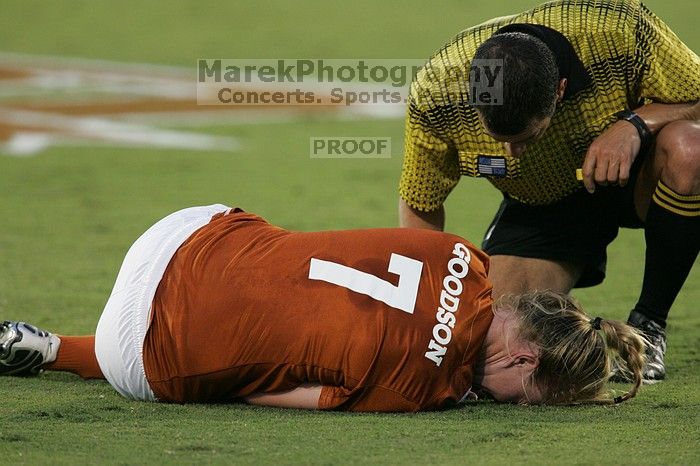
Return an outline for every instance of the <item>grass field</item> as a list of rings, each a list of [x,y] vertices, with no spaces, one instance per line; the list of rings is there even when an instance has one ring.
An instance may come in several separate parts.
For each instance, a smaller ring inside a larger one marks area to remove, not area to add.
[[[504,464],[700,464],[700,269],[696,266],[672,311],[669,326],[668,381],[644,389],[634,401],[612,408],[589,407],[569,408],[502,406],[484,402],[444,412],[413,415],[359,415],[256,408],[242,405],[216,406],[148,404],[123,400],[105,382],[84,382],[72,375],[50,373],[34,379],[0,378],[0,456],[3,464],[161,464]],[[154,221],[184,206],[218,202],[239,205],[287,228],[305,230],[395,226],[403,121],[399,119],[331,119],[310,115],[284,121],[210,124],[193,129],[198,133],[235,137],[242,143],[238,152],[167,150],[84,145],[52,147],[31,157],[0,157],[0,319],[23,319],[63,334],[92,334],[127,247]],[[531,7],[537,1],[441,2],[402,1],[378,2],[243,1],[221,4],[212,1],[144,2],[70,1],[45,3],[5,0],[0,17],[0,52],[185,66],[193,70],[197,58],[335,57],[424,58],[459,30],[483,20]],[[599,287],[574,292],[591,313],[624,319],[639,293],[643,262],[643,235],[637,231],[623,231],[609,250],[608,280]],[[448,230],[479,241],[499,202],[499,194],[483,180],[464,180],[448,200]],[[374,160],[322,160],[309,158],[309,136],[391,136],[394,157]],[[700,50],[700,32],[696,29],[697,6],[694,0],[646,1],[693,50]]]

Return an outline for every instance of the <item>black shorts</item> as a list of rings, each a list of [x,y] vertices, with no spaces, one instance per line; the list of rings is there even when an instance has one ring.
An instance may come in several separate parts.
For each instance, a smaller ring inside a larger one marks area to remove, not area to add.
[[[638,157],[630,171],[630,179],[626,187],[612,186],[597,186],[594,194],[590,194],[583,188],[563,200],[544,206],[531,206],[505,196],[495,217],[487,231],[481,248],[490,255],[506,255],[562,261],[582,265],[584,270],[575,287],[589,287],[601,283],[605,277],[607,254],[607,246],[616,238],[619,228],[643,228],[643,223],[636,214],[633,195],[634,187],[643,157]]]

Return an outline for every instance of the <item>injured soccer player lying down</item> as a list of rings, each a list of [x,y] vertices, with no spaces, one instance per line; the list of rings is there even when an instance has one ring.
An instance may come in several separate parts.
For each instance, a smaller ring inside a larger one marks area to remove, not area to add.
[[[569,296],[546,291],[514,296],[493,304],[488,277],[488,257],[465,239],[448,233],[425,230],[387,229],[311,232],[295,232],[271,225],[256,215],[221,205],[185,209],[160,220],[136,241],[127,254],[93,336],[59,336],[15,320],[0,324],[0,375],[30,375],[45,371],[70,371],[84,378],[105,378],[122,396],[139,400],[183,403],[242,402],[268,406],[356,411],[415,411],[441,409],[484,395],[499,401],[524,404],[619,403],[636,395],[642,380],[644,341],[632,328],[621,322],[587,316]],[[614,369],[629,371],[634,382],[628,392],[615,397],[606,384]]]

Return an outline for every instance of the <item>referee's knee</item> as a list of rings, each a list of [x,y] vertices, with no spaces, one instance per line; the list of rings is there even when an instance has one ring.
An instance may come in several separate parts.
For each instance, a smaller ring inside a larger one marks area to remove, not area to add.
[[[656,140],[657,147],[656,152],[662,154],[665,160],[662,172],[662,179],[673,189],[680,194],[697,194],[700,190],[700,123],[688,120],[683,120],[670,123],[660,130]]]

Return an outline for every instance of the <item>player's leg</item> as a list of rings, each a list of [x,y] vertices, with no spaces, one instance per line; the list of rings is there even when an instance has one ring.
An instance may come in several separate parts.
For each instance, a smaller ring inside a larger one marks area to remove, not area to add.
[[[81,336],[66,336],[58,335],[60,342],[56,359],[51,363],[44,366],[44,370],[59,371],[66,371],[76,374],[85,379],[104,379],[104,377],[98,363],[95,352],[95,335]]]
[[[23,322],[4,321],[0,326],[0,375],[16,375],[21,376],[34,375],[44,370],[66,371],[74,373],[86,379],[104,378],[95,357],[94,336],[61,336],[55,335]]]
[[[106,378],[113,387],[126,397],[143,400],[155,400],[155,396],[149,386],[144,373],[142,354],[143,343],[147,329],[152,301],[161,278],[173,254],[190,235],[210,221],[212,216],[229,211],[230,207],[218,205],[195,207],[176,212],[159,221],[143,234],[131,247],[124,259],[111,295],[100,318],[94,337],[60,337],[19,322],[5,322],[0,328],[0,375],[28,375],[38,373],[43,369],[58,370],[68,370],[84,376]]]
[[[698,255],[700,248],[700,122],[682,121],[667,125],[657,136],[653,156],[645,160],[635,186],[635,207],[639,216],[645,223],[646,257],[644,278],[639,300],[629,318],[629,322],[643,329],[653,344],[648,355],[649,362],[645,375],[646,379],[662,379],[666,376],[663,358],[666,346],[665,327],[670,308],[684,283]]]
[[[217,205],[187,208],[171,214],[159,221],[138,238],[126,254],[114,287],[98,323],[95,336],[95,352],[102,372],[112,387],[125,397],[138,400],[154,401],[156,397],[146,377],[143,354],[144,343],[150,324],[150,313],[156,292],[167,267],[179,247],[197,230],[210,222],[213,216],[221,215],[232,209],[223,205]]]

